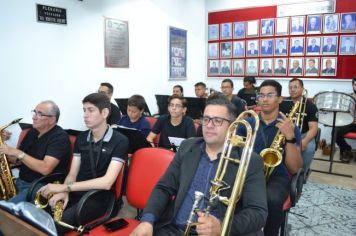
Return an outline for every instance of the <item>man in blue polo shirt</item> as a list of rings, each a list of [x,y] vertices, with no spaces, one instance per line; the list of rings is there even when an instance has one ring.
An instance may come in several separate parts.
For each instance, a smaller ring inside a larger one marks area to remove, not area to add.
[[[264,234],[269,236],[274,235],[278,235],[279,229],[282,223],[283,217],[283,204],[288,196],[290,187],[290,177],[288,176],[295,174],[301,168],[303,163],[300,150],[301,135],[299,130],[283,113],[279,112],[279,105],[283,99],[281,96],[282,87],[276,80],[265,80],[260,86],[260,90],[258,94],[258,102],[261,107],[261,111],[259,115],[260,119],[260,127],[257,134],[254,150],[256,153],[260,153],[264,149],[270,147],[275,137],[278,130],[284,135],[286,141],[282,148],[284,149],[282,162],[276,167],[274,169],[267,181],[267,190],[268,216],[266,224],[264,228]]]
[[[208,98],[202,119],[203,133],[203,138],[191,138],[182,143],[172,162],[153,190],[142,216],[141,223],[133,232],[131,236],[153,235],[168,236],[183,235],[194,201],[194,192],[199,191],[209,198],[210,181],[214,178],[224,144],[225,137],[230,123],[235,119],[236,109],[232,103],[222,95],[217,93]],[[251,157],[240,201],[237,203],[231,224],[231,235],[255,235],[264,226],[267,215],[266,187],[263,175],[263,164],[261,158],[254,152]],[[200,224],[189,233],[203,235],[220,235],[221,229],[221,223],[225,215],[226,206],[219,202],[215,208],[207,215],[199,211],[195,220]],[[229,162],[224,179],[231,187],[220,191],[221,196],[230,196],[237,169],[237,165]],[[199,209],[206,209],[206,201],[200,201]],[[238,158],[237,152],[232,152],[231,158]]]

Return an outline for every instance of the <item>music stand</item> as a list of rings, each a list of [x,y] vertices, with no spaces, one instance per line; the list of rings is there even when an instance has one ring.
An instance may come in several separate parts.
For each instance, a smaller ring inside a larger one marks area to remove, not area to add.
[[[159,110],[159,115],[169,114],[168,113],[168,101],[169,95],[155,95],[156,101],[157,101],[157,105]]]
[[[336,132],[335,128],[336,126],[336,117],[338,112],[340,112],[341,111],[333,110],[326,110],[320,109],[320,111],[334,112],[333,113],[333,117],[331,139],[331,149],[329,157],[329,160],[322,159],[318,158],[313,158],[316,160],[324,161],[328,161],[330,162],[329,169],[328,171],[324,171],[311,169],[311,170],[316,172],[323,173],[340,176],[352,178],[352,177],[353,176],[344,174],[336,173],[332,172],[333,163],[335,162],[334,159],[335,150]],[[323,124],[326,125],[328,124]]]
[[[136,129],[126,127],[122,126],[119,126],[116,128],[115,129],[124,135],[129,139],[129,149],[128,153],[133,153],[137,150],[141,148],[150,147],[152,147],[148,141],[146,139],[142,132]]]
[[[113,99],[115,100],[120,110],[123,115],[127,115],[128,98],[117,98]],[[145,102],[145,106],[143,114],[145,116],[151,116],[150,110],[149,109],[146,103]]]
[[[191,117],[193,119],[200,119],[203,115],[205,107],[206,102],[206,98],[189,97],[185,97],[185,98],[187,102],[187,110],[186,115]]]

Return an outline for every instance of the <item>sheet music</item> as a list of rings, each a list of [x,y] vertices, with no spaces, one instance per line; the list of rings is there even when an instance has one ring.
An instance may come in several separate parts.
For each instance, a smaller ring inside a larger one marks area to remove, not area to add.
[[[181,143],[181,142],[185,140],[185,138],[173,137],[168,137],[170,143],[177,147],[179,147]]]

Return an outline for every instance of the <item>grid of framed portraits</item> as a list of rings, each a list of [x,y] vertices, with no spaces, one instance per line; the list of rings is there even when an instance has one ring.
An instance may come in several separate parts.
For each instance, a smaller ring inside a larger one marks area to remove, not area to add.
[[[345,13],[325,14],[262,19],[247,21],[222,23],[208,25],[208,76],[243,76],[247,75],[262,76],[304,76],[308,77],[325,76],[337,76],[337,60],[339,56],[356,54],[356,12],[349,12]]]

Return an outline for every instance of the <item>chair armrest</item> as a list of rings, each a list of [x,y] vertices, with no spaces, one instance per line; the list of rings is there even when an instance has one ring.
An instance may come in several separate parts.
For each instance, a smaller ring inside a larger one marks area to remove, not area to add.
[[[292,176],[291,182],[291,186],[290,193],[292,205],[294,207],[298,201],[301,195],[303,186],[304,176],[304,172],[303,168],[300,168],[296,174]]]
[[[95,220],[91,222],[86,226],[85,227],[86,230],[90,230],[104,223],[113,217],[113,213],[115,209],[116,197],[115,192],[112,188],[111,190],[93,190],[89,191],[83,195],[78,203],[75,217],[77,225],[82,225],[87,222],[81,222],[82,217],[81,217],[83,214],[83,210],[86,209],[86,204],[90,204],[91,201],[96,201],[98,197],[102,200],[103,197],[105,197],[105,202],[107,203],[106,207],[106,211],[104,215]]]
[[[34,192],[37,188],[40,183],[51,183],[57,181],[63,182],[65,178],[65,174],[63,173],[54,173],[44,176],[41,177],[32,182],[30,187],[28,190],[26,198],[27,201],[30,202],[32,201],[31,197],[34,196],[35,193]]]

